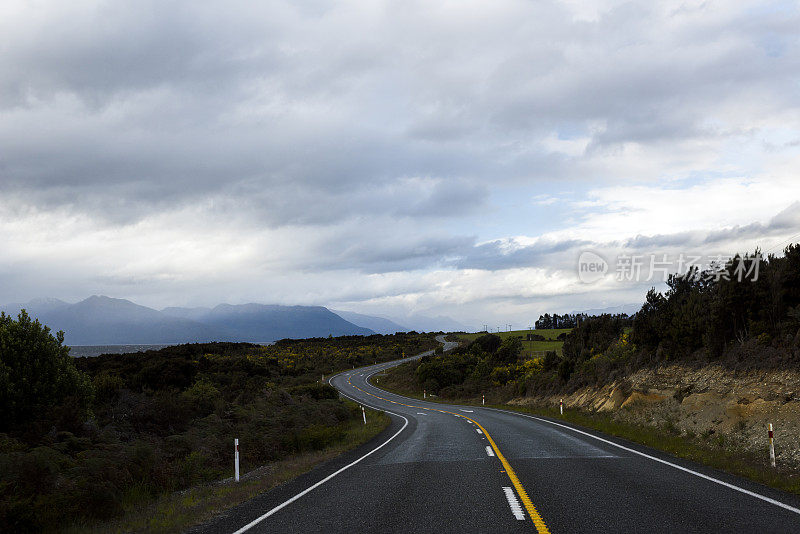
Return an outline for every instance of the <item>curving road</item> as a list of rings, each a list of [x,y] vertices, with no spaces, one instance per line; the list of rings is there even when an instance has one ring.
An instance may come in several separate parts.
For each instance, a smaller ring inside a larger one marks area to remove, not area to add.
[[[390,427],[371,442],[230,511],[197,530],[204,532],[345,532],[349,533],[424,532],[645,532],[649,533],[718,532],[800,532],[800,501],[790,495],[647,448],[553,420],[487,408],[441,404],[411,399],[383,391],[369,382],[369,376],[413,358],[347,371],[331,378],[331,383],[345,396],[367,406],[386,411],[393,418]],[[445,343],[448,350],[456,344]]]

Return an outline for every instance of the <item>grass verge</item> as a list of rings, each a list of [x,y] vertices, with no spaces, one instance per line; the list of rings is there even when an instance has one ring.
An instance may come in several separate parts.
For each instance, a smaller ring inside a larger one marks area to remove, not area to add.
[[[190,527],[208,520],[223,511],[249,500],[258,495],[311,470],[316,466],[366,442],[378,434],[389,425],[390,419],[385,413],[367,409],[367,425],[363,424],[360,419],[352,421],[348,427],[344,438],[340,443],[322,450],[299,454],[256,469],[244,475],[238,484],[230,480],[199,486],[175,493],[164,494],[148,505],[142,506],[140,502],[127,506],[123,516],[107,523],[89,525],[77,524],[64,530],[67,534],[88,533],[118,533],[143,532],[164,534],[183,532]]]
[[[562,417],[556,407],[510,405],[505,403],[494,403],[486,406],[505,410],[558,419],[588,430],[594,430],[669,453],[674,456],[688,460],[760,483],[785,492],[800,495],[800,474],[794,470],[780,467],[772,468],[768,464],[766,451],[760,455],[747,451],[727,447],[717,439],[706,436],[680,434],[674,428],[642,426],[616,420],[609,413],[597,413],[568,409]],[[373,382],[379,387],[411,398],[422,399],[422,393],[414,381],[413,362],[391,369],[386,373],[373,377]],[[428,396],[426,401],[477,406],[482,404],[480,399],[445,399]]]

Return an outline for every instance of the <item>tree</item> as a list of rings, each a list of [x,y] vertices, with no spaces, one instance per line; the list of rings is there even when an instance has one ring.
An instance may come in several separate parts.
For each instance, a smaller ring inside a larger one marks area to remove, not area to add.
[[[37,421],[53,421],[56,412],[64,413],[66,407],[77,417],[86,417],[92,398],[92,385],[87,376],[77,370],[69,354],[69,347],[63,345],[64,333],[59,331],[54,337],[48,327],[40,324],[38,320],[32,320],[23,309],[16,320],[0,312],[0,431],[6,431],[19,425]]]
[[[515,364],[523,350],[523,345],[521,337],[514,336],[501,341],[502,343],[493,356],[493,360],[502,365]]]
[[[470,345],[480,347],[481,350],[486,353],[493,353],[498,350],[502,342],[502,338],[496,335],[492,334],[486,334],[479,337],[472,342]]]
[[[639,346],[654,350],[662,340],[663,322],[662,314],[667,299],[653,288],[651,288],[646,295],[646,300],[639,312],[637,313],[633,322],[633,342]]]

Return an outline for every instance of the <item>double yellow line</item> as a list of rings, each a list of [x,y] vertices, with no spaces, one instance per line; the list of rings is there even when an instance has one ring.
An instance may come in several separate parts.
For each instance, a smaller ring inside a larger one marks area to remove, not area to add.
[[[490,435],[482,425],[476,421],[464,415],[450,411],[406,404],[378,396],[362,389],[351,382],[351,377],[348,375],[347,383],[351,386],[366,394],[381,400],[403,406],[449,414],[464,418],[477,426],[483,433],[489,442],[496,456],[500,461],[506,473],[525,507],[539,534],[548,534],[550,533],[543,519],[532,502],[513,469],[500,450]]]

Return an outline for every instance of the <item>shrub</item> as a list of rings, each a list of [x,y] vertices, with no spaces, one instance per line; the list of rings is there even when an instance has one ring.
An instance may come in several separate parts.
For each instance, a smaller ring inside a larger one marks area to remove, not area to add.
[[[200,414],[206,415],[213,411],[216,405],[222,398],[218,389],[211,383],[204,378],[195,382],[191,387],[184,391],[182,395],[191,409]]]
[[[70,398],[78,417],[86,417],[93,394],[93,388],[88,377],[76,369],[69,354],[69,348],[63,345],[64,333],[59,331],[54,337],[49,328],[30,318],[23,309],[16,320],[0,312],[0,431],[5,431],[32,421],[53,421],[53,407],[62,405]]]

